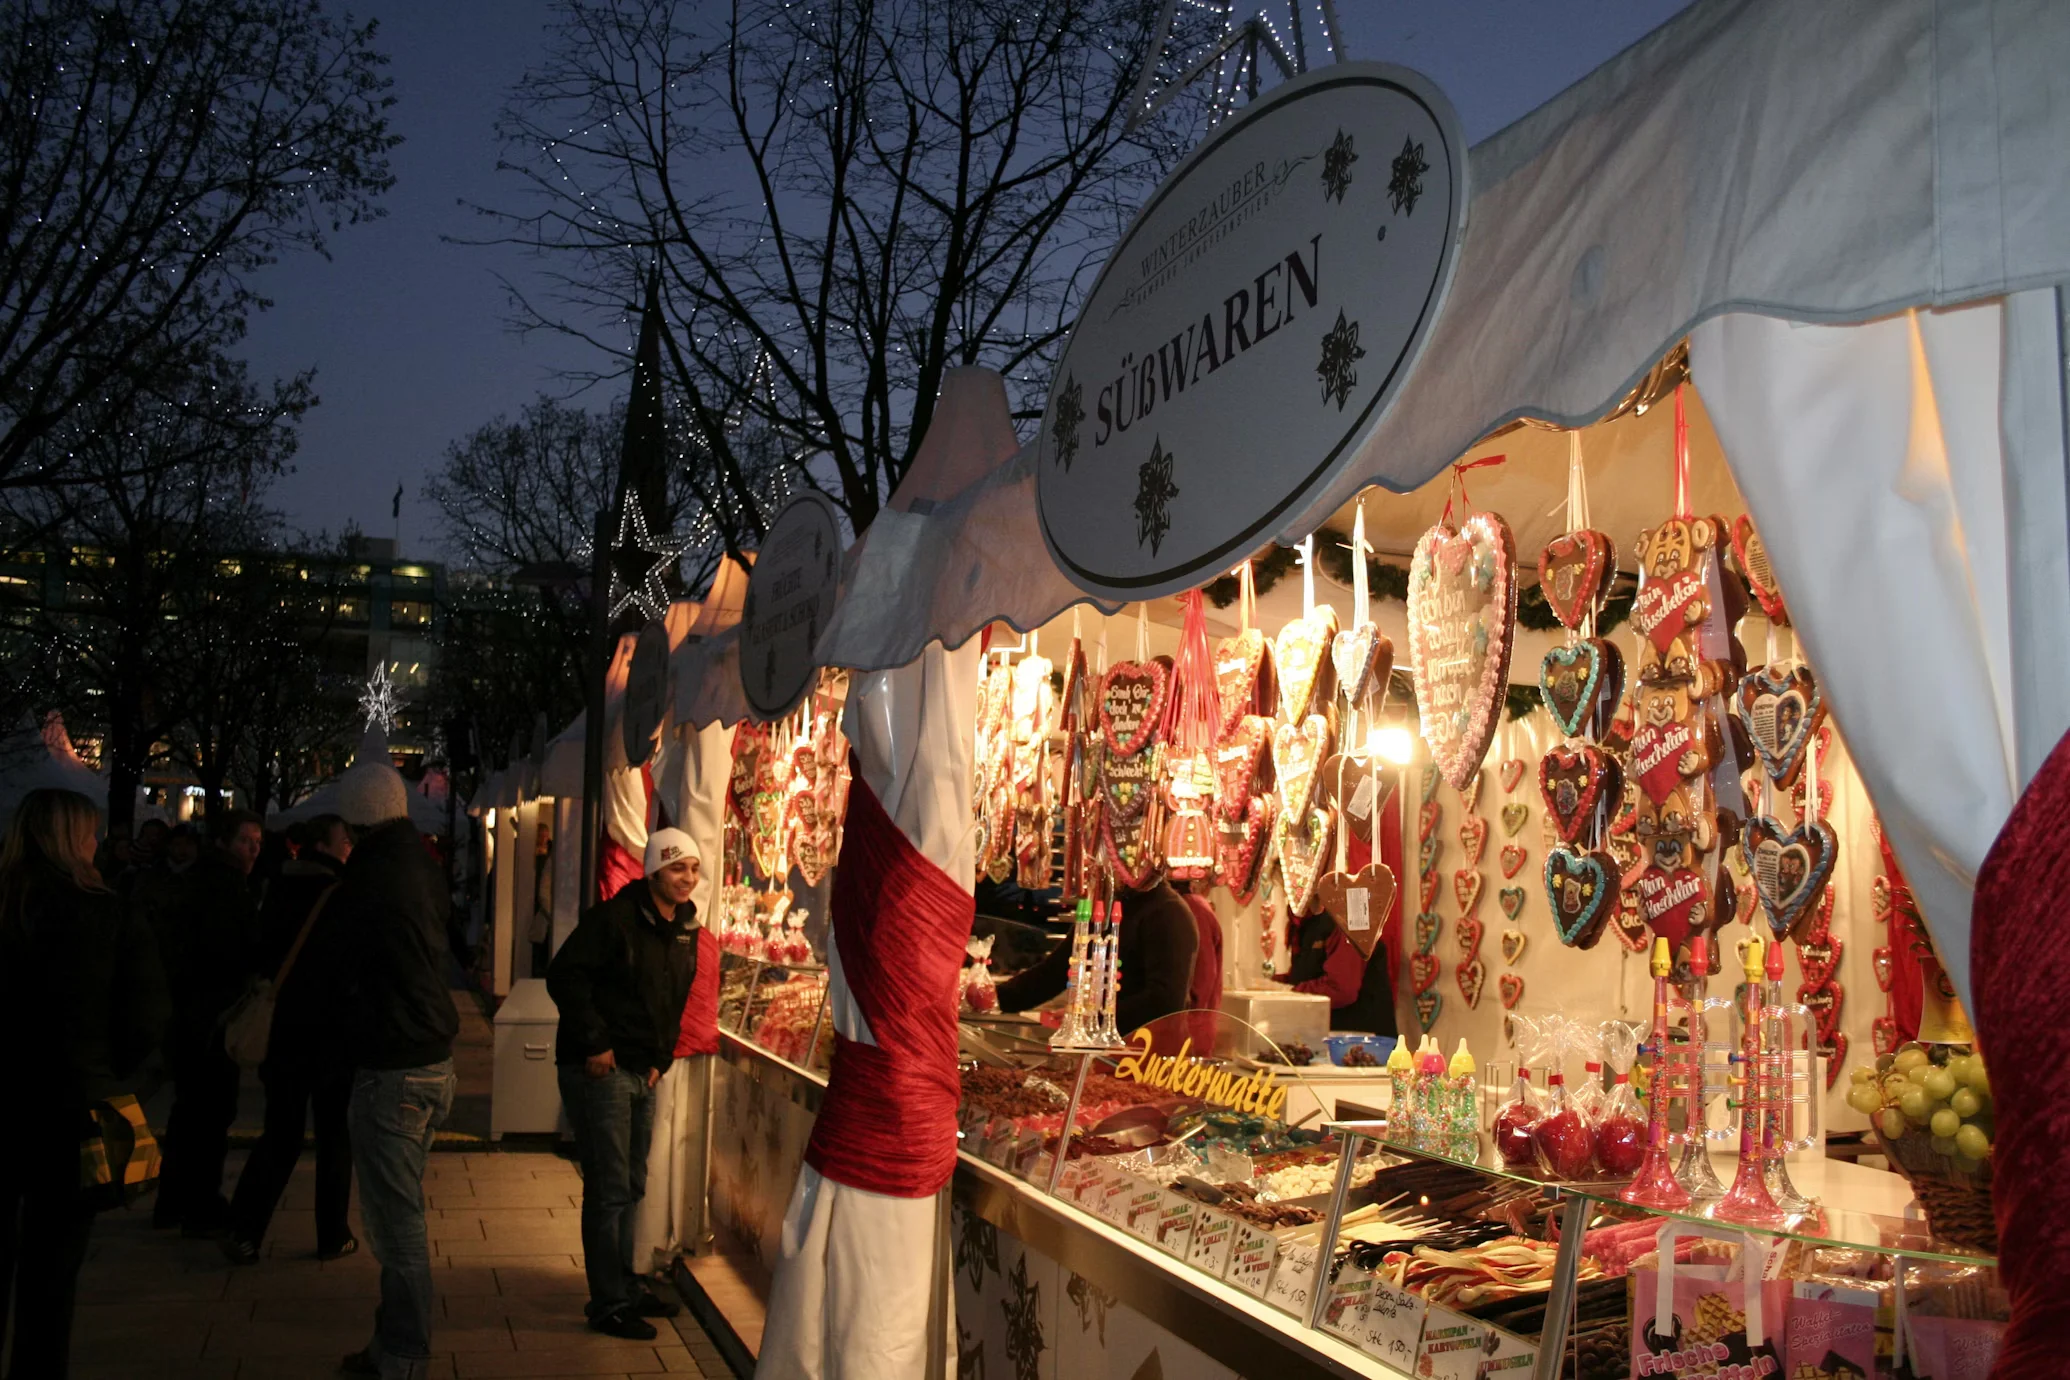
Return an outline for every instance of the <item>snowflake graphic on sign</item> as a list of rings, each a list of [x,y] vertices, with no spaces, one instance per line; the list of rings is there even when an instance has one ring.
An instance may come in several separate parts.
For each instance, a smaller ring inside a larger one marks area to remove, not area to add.
[[[1080,445],[1079,431],[1086,415],[1083,410],[1082,387],[1073,377],[1067,377],[1066,387],[1060,392],[1051,430],[1051,440],[1057,459],[1068,473]]]
[[[1147,544],[1155,556],[1170,526],[1169,505],[1179,492],[1173,479],[1173,456],[1164,449],[1160,438],[1154,441],[1152,454],[1139,468],[1139,489],[1134,504],[1138,520],[1138,546]]]
[[[1423,192],[1421,177],[1429,169],[1422,144],[1406,137],[1402,150],[1392,161],[1388,192],[1392,208],[1396,214],[1412,215],[1415,204]]]
[[[1359,324],[1348,320],[1341,309],[1336,322],[1323,338],[1321,357],[1316,371],[1321,384],[1322,398],[1325,404],[1334,400],[1341,412],[1358,381],[1356,362],[1365,357],[1366,351],[1359,345]]]
[[[401,706],[396,687],[389,677],[387,667],[384,663],[377,667],[366,683],[359,699],[359,706],[365,718],[366,727],[371,728],[378,725],[383,733],[391,732],[397,722]]]
[[[1357,159],[1351,136],[1339,129],[1333,142],[1325,152],[1321,175],[1327,199],[1341,203],[1352,182],[1351,166]]]

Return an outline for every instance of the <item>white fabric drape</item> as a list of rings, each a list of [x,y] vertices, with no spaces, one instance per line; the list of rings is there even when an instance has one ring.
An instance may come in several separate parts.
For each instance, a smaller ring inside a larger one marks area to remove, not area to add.
[[[704,1232],[708,1083],[713,1056],[702,1055],[675,1059],[656,1086],[653,1131],[649,1152],[645,1192],[636,1213],[633,1254],[636,1267],[644,1271],[664,1270],[678,1254],[694,1254]]]
[[[954,1376],[953,1310],[948,1304],[943,1194],[917,1199],[888,1197],[831,1182],[804,1165],[787,1211],[757,1373],[758,1380],[904,1380],[923,1375]],[[922,854],[967,888],[974,876],[975,842],[969,802],[979,658],[974,644],[950,653],[935,644],[908,667],[857,677],[842,721],[863,776],[894,822]],[[835,1027],[844,1037],[869,1042],[871,1035],[841,976],[838,950],[829,938],[830,1006]],[[931,1351],[941,1361],[938,1372],[928,1363]]]
[[[2070,527],[2066,522],[2060,343],[2053,292],[2035,292],[1959,309],[1905,314],[1853,327],[1815,327],[1739,313],[1702,325],[1691,336],[1692,373],[1764,542],[1804,645],[1957,989],[1968,998],[1970,907],[1974,876],[2019,791],[2070,721]]]

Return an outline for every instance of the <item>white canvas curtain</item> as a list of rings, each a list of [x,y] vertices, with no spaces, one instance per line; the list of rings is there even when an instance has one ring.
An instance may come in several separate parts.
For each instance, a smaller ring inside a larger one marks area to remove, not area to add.
[[[907,1380],[915,1376],[954,1376],[953,1313],[947,1290],[945,1196],[895,1199],[826,1180],[808,1164],[802,1168],[787,1211],[757,1373],[758,1380]],[[893,820],[919,852],[966,888],[975,874],[975,839],[969,804],[979,657],[973,643],[951,653],[933,645],[908,667],[857,677],[842,721],[863,777]],[[873,1036],[848,991],[829,935],[830,1003],[834,1028],[847,1039],[870,1042]]]
[[[1975,874],[2019,792],[2070,723],[2070,518],[2066,518],[2062,356],[2056,293],[2042,290],[1953,310],[1907,313],[1858,326],[1820,327],[1737,313],[1700,326],[1691,336],[1693,376],[1763,539],[1806,650],[1958,990],[1968,997],[1970,902]]]

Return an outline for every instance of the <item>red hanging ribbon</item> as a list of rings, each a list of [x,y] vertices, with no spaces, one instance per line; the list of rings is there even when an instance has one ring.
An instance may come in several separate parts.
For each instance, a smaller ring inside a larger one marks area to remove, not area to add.
[[[1469,461],[1457,461],[1452,464],[1452,484],[1457,490],[1457,497],[1469,515],[1474,510],[1463,477],[1464,473],[1470,470],[1498,465],[1506,462],[1506,454],[1496,454]],[[1453,497],[1449,494],[1441,516],[1441,522],[1449,526],[1453,512]]]
[[[1690,458],[1683,383],[1675,387],[1674,400],[1675,516],[1685,520],[1691,517],[1689,490]]]

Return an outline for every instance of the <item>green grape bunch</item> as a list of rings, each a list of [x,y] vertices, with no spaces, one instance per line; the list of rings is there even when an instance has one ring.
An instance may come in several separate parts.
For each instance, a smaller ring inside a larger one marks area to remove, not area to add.
[[[1935,1153],[1956,1161],[1971,1171],[1990,1158],[1996,1133],[1988,1073],[1981,1055],[1955,1045],[1924,1045],[1914,1042],[1879,1058],[1874,1066],[1855,1067],[1846,1100],[1853,1109],[1870,1117],[1887,1141],[1925,1137]]]

